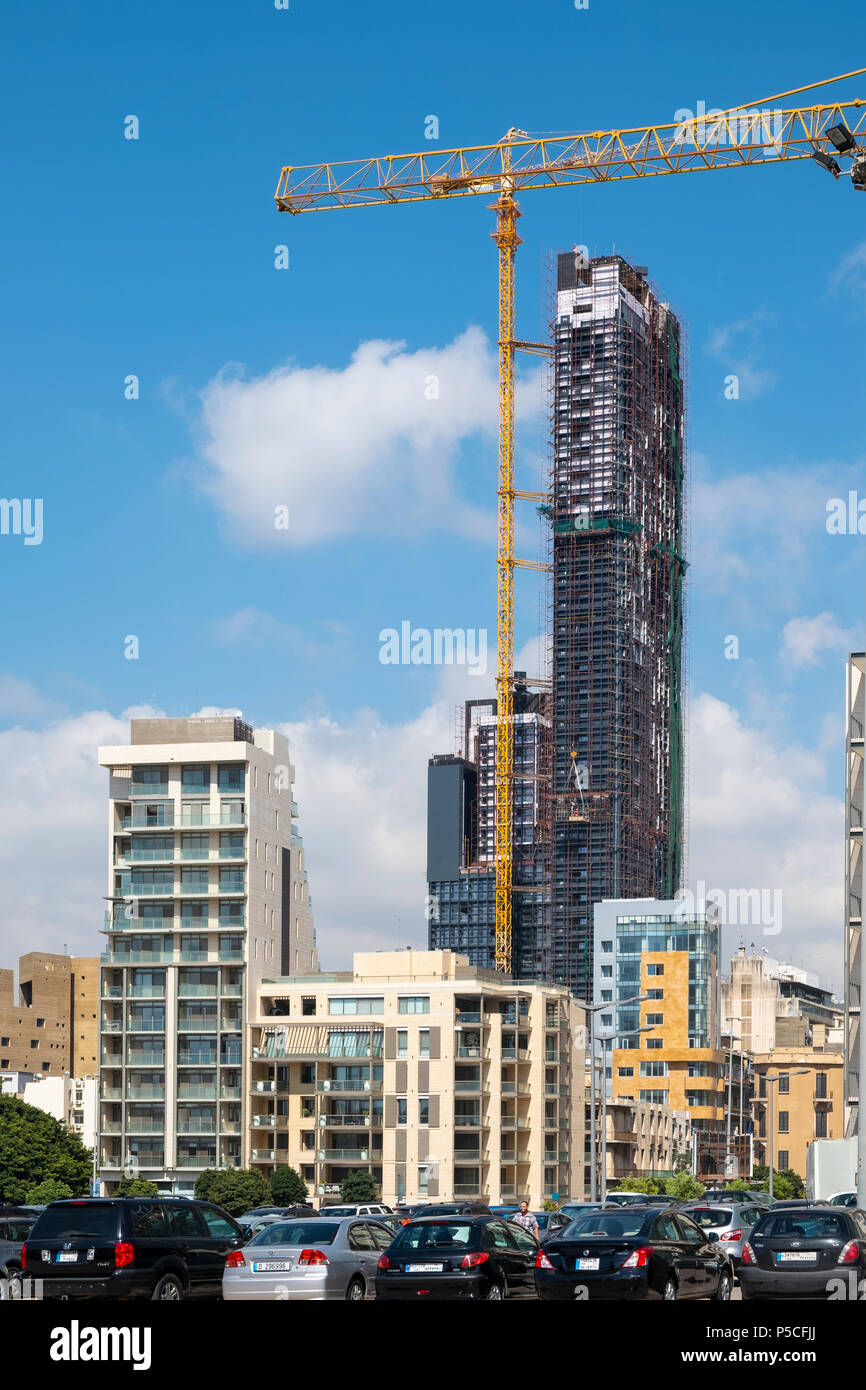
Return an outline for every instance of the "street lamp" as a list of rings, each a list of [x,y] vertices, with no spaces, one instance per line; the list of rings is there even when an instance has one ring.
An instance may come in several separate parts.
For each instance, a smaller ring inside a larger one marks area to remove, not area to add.
[[[771,1199],[773,1198],[774,1149],[773,1144],[773,1123],[774,1119],[773,1106],[773,1093],[772,1086],[782,1079],[789,1079],[793,1076],[809,1074],[809,1068],[805,1068],[786,1073],[772,1075],[766,1074],[764,1079],[769,1087],[769,1163],[768,1167],[769,1175],[768,1192]]]
[[[732,1092],[733,1068],[733,1030],[729,1028],[729,1062],[726,1130],[726,1151],[725,1164],[726,1176],[730,1175],[731,1160],[732,1156],[731,1151]],[[743,1021],[741,1016],[727,1016],[725,1021],[729,1024]]]
[[[598,1194],[596,1163],[597,1138],[596,1131],[595,1078],[595,1047],[594,1014],[603,1010],[613,1010],[635,1003],[645,1001],[649,996],[645,993],[622,1000],[592,1004],[579,1000],[574,1001],[578,1007],[583,1009],[589,1020],[590,1086],[590,1147],[591,1153],[590,1192],[591,1200],[596,1201]]]
[[[606,1070],[607,1046],[608,1042],[615,1038],[631,1037],[655,1030],[655,1025],[645,1025],[640,1027],[622,1032],[611,1030],[598,1034],[598,1039],[602,1044],[602,1122],[601,1165],[601,1201],[605,1203],[607,1192],[606,1166],[607,1148],[606,1115]],[[595,1152],[593,1147],[593,1173]]]

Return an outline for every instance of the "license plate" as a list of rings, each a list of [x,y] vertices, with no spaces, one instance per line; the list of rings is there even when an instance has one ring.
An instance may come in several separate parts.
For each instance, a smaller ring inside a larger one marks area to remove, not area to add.
[[[252,1268],[253,1272],[284,1272],[289,1271],[292,1267],[291,1261],[260,1261],[252,1263]]]
[[[442,1272],[445,1266],[440,1263],[415,1263],[406,1265],[406,1273],[421,1273]]]
[[[575,1263],[576,1269],[580,1271],[587,1270],[585,1271],[599,1270],[600,1264],[599,1258],[578,1258]]]
[[[817,1253],[805,1251],[777,1252],[777,1262],[784,1263],[808,1263],[817,1261]]]
[[[59,1263],[72,1263],[77,1262],[78,1257],[78,1253],[73,1251],[74,1252],[58,1252],[56,1262]]]

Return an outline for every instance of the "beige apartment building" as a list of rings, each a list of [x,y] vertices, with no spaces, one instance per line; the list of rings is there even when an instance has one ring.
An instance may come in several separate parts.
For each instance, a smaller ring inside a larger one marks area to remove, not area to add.
[[[98,1068],[98,1027],[97,1012],[99,965],[98,959],[32,951],[19,959],[17,999],[12,969],[0,970],[0,1072],[18,1072],[49,1077],[68,1075],[80,1078],[96,1075]]]
[[[663,1172],[673,1173],[677,1156],[691,1151],[692,1135],[689,1114],[684,1111],[676,1111],[667,1106],[638,1101],[618,1099],[606,1103],[606,1173],[608,1185],[627,1177]]]
[[[777,1048],[770,1054],[754,1056],[755,1094],[753,1098],[755,1162],[768,1164],[771,1132],[773,1146],[774,1166],[778,1169],[791,1168],[805,1179],[807,1146],[815,1139],[835,1139],[845,1136],[844,1055],[842,1049],[821,1043],[810,1048]],[[768,1086],[767,1076],[781,1076],[780,1080]],[[770,1117],[772,1089],[772,1132]]]
[[[346,1173],[359,1168],[373,1173],[385,1202],[473,1196],[494,1203],[525,1197],[536,1207],[547,1197],[582,1196],[584,1084],[583,1016],[566,987],[505,979],[495,972],[470,966],[468,959],[449,950],[355,953],[352,971],[262,982],[250,1037],[251,1121],[247,1162],[267,1175],[280,1163],[297,1167],[318,1202],[336,1197]]]

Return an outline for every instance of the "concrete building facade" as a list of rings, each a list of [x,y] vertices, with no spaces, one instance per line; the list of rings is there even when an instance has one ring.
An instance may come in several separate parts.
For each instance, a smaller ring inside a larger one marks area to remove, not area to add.
[[[844,940],[845,962],[845,1006],[846,1136],[857,1134],[860,1084],[861,1018],[861,962],[862,940],[864,768],[864,731],[866,727],[866,652],[850,654],[846,672],[845,833],[845,933]]]
[[[835,1027],[841,1012],[830,991],[820,988],[818,976],[760,953],[747,953],[745,946],[740,946],[730,962],[730,976],[722,981],[722,1022],[730,1018],[739,1020],[736,1031],[745,1052],[768,1053],[778,1046],[812,1046],[814,1026],[826,1029]]]
[[[98,959],[31,951],[19,959],[17,999],[13,970],[0,970],[0,1072],[23,1072],[51,1077],[95,1075],[98,1069],[98,1031],[97,1010],[99,963]]]
[[[776,1048],[771,1054],[755,1055],[756,1089],[752,1104],[755,1116],[754,1138],[756,1162],[765,1164],[769,1161],[770,1127],[770,1090],[765,1077],[790,1075],[787,1082],[783,1079],[772,1086],[772,1137],[775,1168],[780,1169],[790,1167],[802,1177],[806,1177],[806,1152],[808,1144],[817,1139],[844,1137],[845,1111],[844,1055],[840,1049],[825,1049],[820,1046],[809,1048]]]
[[[608,1186],[628,1176],[656,1173],[672,1173],[678,1155],[691,1152],[692,1130],[688,1112],[644,1101],[617,1099],[606,1102],[606,1169]]]
[[[190,1191],[200,1170],[216,1166],[243,1166],[250,1152],[249,1062],[243,1040],[261,979],[288,968],[300,975],[318,968],[310,898],[292,791],[294,774],[285,737],[274,730],[255,730],[236,715],[171,719],[132,719],[129,744],[99,749],[99,761],[109,772],[107,949],[101,960],[100,1170],[108,1189],[127,1171],[139,1172],[167,1190]]]
[[[258,1105],[251,1121],[256,1141],[250,1161],[266,1175],[279,1163],[296,1166],[318,1201],[334,1199],[347,1172],[360,1168],[372,1173],[386,1202],[472,1196],[495,1203],[525,1196],[535,1205],[554,1195],[581,1195],[582,1153],[573,1146],[584,1108],[584,1049],[578,1028],[582,1016],[566,988],[510,979],[471,965],[467,958],[450,951],[406,951],[355,954],[352,972],[264,981],[259,988],[257,1013],[251,1023],[250,1084]]]

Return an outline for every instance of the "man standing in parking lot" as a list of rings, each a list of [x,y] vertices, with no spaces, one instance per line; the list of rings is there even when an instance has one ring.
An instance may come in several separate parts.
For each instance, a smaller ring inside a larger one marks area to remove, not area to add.
[[[539,1237],[539,1227],[538,1222],[534,1214],[529,1211],[528,1202],[524,1200],[521,1202],[519,1212],[511,1219],[531,1233],[537,1241]]]

